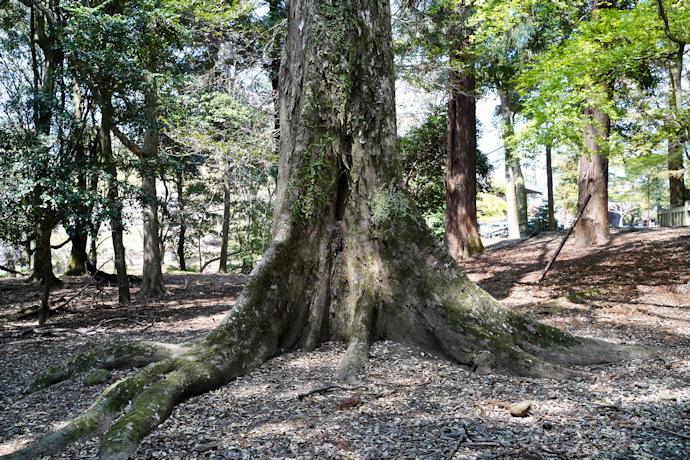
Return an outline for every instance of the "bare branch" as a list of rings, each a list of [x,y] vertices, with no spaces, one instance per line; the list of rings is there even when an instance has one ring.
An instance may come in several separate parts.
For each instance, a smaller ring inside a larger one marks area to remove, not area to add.
[[[687,44],[687,42],[679,38],[671,32],[670,28],[669,21],[665,8],[663,4],[663,0],[657,0],[659,10],[659,14],[664,24],[664,31],[669,40],[681,45]]]
[[[40,0],[20,0],[21,3],[30,8],[34,8],[39,11],[50,24],[54,26],[57,22],[53,13],[50,9],[43,5]],[[3,0],[0,5],[5,2]]]
[[[112,133],[133,153],[140,158],[144,158],[145,156],[144,151],[134,142],[117,128],[114,124],[111,128]]]

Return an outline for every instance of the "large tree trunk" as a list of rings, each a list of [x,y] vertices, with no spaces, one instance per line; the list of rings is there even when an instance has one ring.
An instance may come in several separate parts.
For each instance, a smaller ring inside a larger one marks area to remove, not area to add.
[[[256,267],[230,314],[204,340],[181,345],[150,344],[120,345],[89,352],[38,377],[31,388],[40,389],[88,367],[118,367],[150,364],[140,373],[113,385],[86,413],[37,444],[15,454],[16,459],[52,452],[78,439],[104,432],[99,456],[100,460],[134,457],[139,441],[166,418],[182,399],[220,386],[280,353],[300,347],[311,349],[330,339],[350,342],[334,378],[355,379],[366,359],[371,340],[390,339],[415,344],[481,372],[502,371],[522,375],[553,377],[580,374],[562,366],[615,360],[639,354],[628,348],[573,336],[511,312],[469,280],[428,229],[402,189],[395,118],[393,63],[389,2],[304,0],[289,3],[287,38],[281,70],[281,144],[273,242]]]
[[[79,229],[70,239],[71,239],[72,246],[64,275],[67,276],[80,276],[86,274],[86,265],[87,261],[84,256],[87,254],[86,249],[88,237],[88,232]]]
[[[143,226],[144,248],[144,260],[142,276],[142,284],[138,296],[142,298],[153,297],[157,297],[165,294],[166,292],[163,281],[161,262],[161,252],[159,238],[158,202],[156,192],[156,174],[145,170],[142,173],[142,188],[146,201],[144,205]]]
[[[26,6],[30,8],[31,13],[30,34],[30,42],[33,76],[33,117],[36,131],[44,136],[49,137],[51,133],[51,123],[53,119],[53,105],[56,93],[56,73],[63,59],[63,54],[56,41],[54,12],[47,8],[42,10],[36,6],[26,2]],[[46,277],[50,277],[50,284],[56,284],[60,282],[53,274],[51,261],[50,238],[54,225],[50,216],[52,211],[42,209],[50,206],[43,202],[42,196],[45,191],[41,185],[36,185],[33,192],[34,198],[34,207],[41,210],[34,216],[35,222],[36,241],[39,248],[33,254],[33,271],[31,279],[41,284],[45,283]],[[41,51],[44,57],[42,68],[39,64],[37,46]],[[46,240],[49,244],[44,248]]]
[[[591,191],[592,196],[575,228],[575,246],[580,247],[586,247],[608,243],[610,239],[610,231],[608,217],[608,158],[604,148],[608,140],[608,134],[610,130],[610,120],[607,114],[597,107],[587,107],[584,115],[587,121],[584,133],[584,151],[580,157],[579,162],[578,195],[578,210],[582,208],[588,195]]]
[[[477,154],[475,80],[474,75],[467,71],[451,71],[449,82],[448,123],[448,139],[446,177],[446,208],[444,241],[446,249],[454,259],[462,259],[484,251],[477,225],[476,194],[476,152]],[[465,61],[470,38],[467,30],[463,28],[457,47],[451,51],[451,58]]]
[[[668,161],[669,179],[670,207],[676,207],[683,206],[686,198],[686,192],[684,180],[683,141],[683,130],[677,126],[672,126],[668,144]],[[678,49],[676,57],[676,61],[669,69],[669,102],[672,109],[679,115],[682,111],[682,76],[684,44],[678,44]]]

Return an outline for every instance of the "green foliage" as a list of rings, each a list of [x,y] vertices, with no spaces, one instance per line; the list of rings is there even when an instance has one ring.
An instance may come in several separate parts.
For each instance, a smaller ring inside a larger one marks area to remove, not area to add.
[[[231,236],[229,252],[239,252],[237,258],[241,263],[232,266],[238,269],[259,257],[268,246],[273,213],[272,194],[275,182],[277,159],[273,150],[273,119],[271,113],[251,106],[237,95],[199,87],[196,80],[191,79],[172,97],[165,97],[162,102],[165,124],[170,144],[165,150],[177,168],[171,172],[178,175],[181,167],[187,176],[196,178],[185,188],[185,220],[190,233],[189,248],[197,250],[202,239],[213,234],[218,235],[218,229],[222,222],[224,189],[222,184],[227,181],[230,193],[230,208]],[[173,196],[168,204],[174,241],[176,241],[181,222],[179,196]]]
[[[505,199],[489,191],[485,192],[480,192],[477,197],[477,208],[478,220],[481,222],[493,222],[498,218],[503,219],[507,212],[507,208]]]
[[[650,71],[650,63],[662,59],[669,51],[668,42],[664,39],[660,21],[656,11],[649,2],[642,2],[632,9],[606,9],[598,11],[596,16],[579,24],[576,32],[562,44],[551,48],[540,56],[518,79],[521,90],[526,98],[526,112],[531,118],[530,125],[522,136],[536,138],[539,142],[556,144],[565,142],[575,145],[581,144],[583,126],[586,121],[582,116],[584,105],[597,106],[611,117],[614,130],[628,108],[626,99],[621,99],[620,95],[630,93],[627,89],[634,87],[644,90],[655,83],[655,77]],[[611,98],[610,94],[601,87],[600,82],[607,82],[617,98]]]
[[[413,128],[405,135],[399,138],[401,159],[406,187],[416,207],[423,215],[428,216],[439,213],[444,213],[445,207],[445,170],[447,158],[447,114],[444,106],[436,106],[431,109],[428,116],[421,125]],[[490,163],[487,156],[478,150],[477,155],[477,172],[478,190],[485,190],[490,187],[489,178],[493,167]]]
[[[549,226],[548,215],[548,206],[545,202],[537,209],[533,217],[528,224],[530,231],[544,231],[548,230]],[[556,220],[556,226],[558,226],[558,222]]]
[[[408,197],[392,179],[390,183],[379,188],[371,199],[372,222],[377,225],[390,220],[408,217],[412,215],[410,210]]]
[[[98,213],[105,213],[105,204],[100,196],[79,185],[79,175],[96,173],[95,165],[81,161],[71,152],[60,145],[55,137],[38,135],[35,131],[0,125],[0,241],[17,245],[33,237],[37,223],[48,216],[56,222],[62,222],[69,234],[77,226],[87,230],[97,223],[97,218],[83,212],[94,210]]]
[[[436,238],[442,241],[444,237],[445,233],[445,212],[436,212],[434,213],[428,213],[424,215],[424,218],[428,228],[429,228]]]
[[[334,184],[333,179],[329,187],[324,189],[323,184],[327,181],[325,164],[326,158],[326,150],[332,148],[332,141],[330,137],[326,136],[316,143],[309,145],[303,154],[299,169],[292,177],[296,177],[289,186],[289,191],[292,195],[292,213],[303,222],[307,222],[315,216],[320,214],[329,196],[330,189]]]

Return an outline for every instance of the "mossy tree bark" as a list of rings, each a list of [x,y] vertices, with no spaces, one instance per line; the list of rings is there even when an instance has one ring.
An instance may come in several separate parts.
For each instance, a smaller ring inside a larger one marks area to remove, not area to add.
[[[366,359],[371,340],[390,339],[414,344],[481,372],[502,371],[522,375],[555,377],[577,373],[564,366],[616,360],[635,355],[635,351],[594,340],[579,338],[513,313],[472,283],[429,231],[403,191],[397,152],[389,1],[358,0],[307,0],[289,3],[287,37],[281,69],[281,140],[276,210],[272,244],[256,267],[232,310],[215,330],[198,342],[179,345],[150,344],[122,345],[91,351],[38,377],[32,388],[40,389],[92,367],[110,368],[149,364],[140,374],[112,385],[88,412],[35,445],[10,456],[14,458],[28,458],[52,452],[73,441],[104,432],[99,456],[101,460],[133,457],[141,439],[165,419],[180,400],[217,387],[249,371],[279,353],[298,348],[312,349],[328,339],[350,342],[334,377],[354,380]],[[131,407],[118,416],[131,400]]]

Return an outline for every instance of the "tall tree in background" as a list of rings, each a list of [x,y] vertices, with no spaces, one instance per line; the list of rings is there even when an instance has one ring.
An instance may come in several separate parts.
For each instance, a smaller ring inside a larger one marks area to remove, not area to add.
[[[650,93],[649,89],[655,80],[651,65],[660,61],[668,52],[656,11],[652,10],[650,2],[630,3],[620,2],[620,8],[613,8],[613,2],[594,1],[590,12],[577,28],[562,44],[554,46],[538,57],[533,65],[520,75],[528,109],[535,125],[529,128],[530,134],[547,141],[559,140],[579,149],[578,206],[582,206],[588,194],[592,192],[592,197],[576,229],[576,244],[580,247],[606,243],[610,237],[608,221],[608,154],[623,154],[624,150],[619,140],[633,125],[636,136],[655,131],[655,126],[638,113],[636,108],[650,105],[639,98],[632,104],[628,94],[638,94],[642,99]],[[627,112],[637,112],[636,119],[624,117]],[[609,134],[613,129],[617,134],[612,138]],[[644,148],[649,152],[651,142]],[[542,131],[551,133],[546,137]]]
[[[608,243],[610,239],[610,232],[608,214],[608,140],[611,128],[611,119],[604,107],[609,104],[612,97],[612,81],[607,75],[597,71],[591,78],[587,106],[584,111],[583,151],[579,159],[578,198],[578,210],[584,208],[586,198],[591,194],[588,206],[583,211],[575,229],[575,246],[580,247],[588,247],[594,245],[602,245]],[[597,21],[600,10],[613,8],[612,2],[605,0],[593,0],[592,21]],[[605,47],[607,43],[600,43]]]
[[[471,9],[470,2],[461,1],[455,5],[457,18],[449,28],[450,46],[450,66],[448,106],[448,141],[446,171],[446,208],[444,242],[446,248],[454,259],[461,259],[483,252],[484,248],[478,231],[476,202],[477,190],[477,141],[476,118],[476,85],[472,59],[469,52],[471,46],[468,19]]]
[[[673,207],[683,206],[686,199],[686,188],[684,178],[685,173],[684,158],[685,131],[682,127],[678,127],[676,123],[669,123],[670,129],[668,144],[668,160],[669,182],[670,206]],[[669,106],[678,113],[683,111],[682,92],[683,54],[684,56],[685,43],[679,42],[677,46],[676,58],[674,62],[669,65],[668,73],[669,75]]]
[[[685,13],[685,18],[675,18],[673,26],[663,0],[657,0],[658,13],[662,21],[665,35],[675,46],[674,58],[668,65],[669,85],[669,105],[675,115],[667,125],[669,126],[668,159],[670,206],[675,207],[683,205],[686,199],[686,188],[684,178],[685,170],[683,156],[683,147],[687,140],[690,129],[682,120],[683,106],[682,87],[683,61],[684,51],[689,39],[687,32],[678,29],[675,23],[686,23],[688,14],[687,9],[680,10],[681,14]]]
[[[401,12],[414,26],[409,28],[398,28],[400,37],[398,48],[403,70],[408,64],[405,59],[406,52],[419,49],[427,62],[420,64],[417,59],[418,54],[414,52],[410,70],[404,70],[408,76],[419,83],[425,79],[436,80],[428,74],[438,73],[438,67],[444,68],[443,78],[447,80],[443,83],[448,92],[447,158],[445,176],[445,212],[444,243],[451,256],[457,260],[483,252],[484,248],[478,231],[476,202],[477,188],[477,152],[476,101],[477,97],[475,68],[477,61],[472,42],[472,27],[470,19],[475,1],[439,0],[406,2]],[[428,62],[438,65],[428,73]]]
[[[515,114],[511,104],[511,91],[506,89],[500,92],[500,108],[502,125],[502,137],[504,145],[505,180],[507,215],[509,238],[520,238],[525,236],[527,228],[527,194],[519,156],[514,147],[513,138],[515,133],[514,124],[514,118]]]
[[[545,146],[545,156],[547,180],[547,204],[548,226],[548,231],[556,231],[556,226],[554,202],[553,172],[552,159],[552,146],[550,142],[547,142]]]
[[[39,135],[46,139],[50,137],[55,105],[59,70],[64,58],[63,51],[58,39],[58,30],[60,26],[61,14],[58,4],[51,3],[46,5],[28,0],[21,1],[30,11],[30,37],[31,65],[33,77],[33,108],[34,128]],[[57,222],[56,210],[44,201],[45,188],[38,182],[34,192],[36,216],[34,261],[32,278],[46,284],[44,292],[49,292],[51,284],[58,281],[54,276],[52,270],[50,240],[53,229]],[[42,309],[41,323],[45,322],[46,309]],[[46,293],[43,304],[47,302]],[[37,171],[40,179],[41,171]]]

